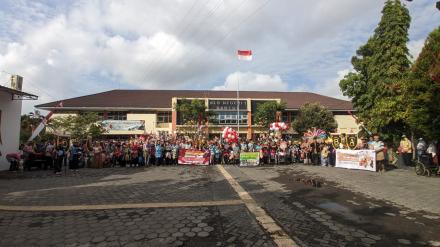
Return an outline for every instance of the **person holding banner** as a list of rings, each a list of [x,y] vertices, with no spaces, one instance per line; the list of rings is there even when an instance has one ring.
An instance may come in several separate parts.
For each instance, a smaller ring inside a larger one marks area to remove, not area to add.
[[[361,140],[361,142],[356,145],[355,150],[360,150],[369,149],[368,142],[367,144],[367,139],[366,137],[362,137]]]
[[[371,142],[371,146],[370,146],[372,150],[375,150],[376,154],[376,170],[381,173],[383,173],[385,170],[384,164],[385,160],[384,148],[384,144],[379,138],[379,134],[375,134],[373,137],[373,142]]]

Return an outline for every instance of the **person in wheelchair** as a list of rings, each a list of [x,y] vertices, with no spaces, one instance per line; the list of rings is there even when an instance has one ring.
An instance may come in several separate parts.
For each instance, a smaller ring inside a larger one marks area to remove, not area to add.
[[[432,159],[432,162],[435,164],[433,165],[439,166],[438,154],[437,149],[438,144],[437,141],[432,141],[428,147],[426,152],[431,155]]]
[[[431,148],[428,147],[425,152],[420,152],[419,155],[417,162],[416,170],[416,174],[419,175],[425,175],[429,176],[434,175],[440,175],[440,172],[438,159],[436,149],[436,145],[432,144]]]

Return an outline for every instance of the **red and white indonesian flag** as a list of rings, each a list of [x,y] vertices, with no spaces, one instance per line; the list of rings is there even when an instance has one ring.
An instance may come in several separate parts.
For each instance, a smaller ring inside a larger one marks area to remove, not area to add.
[[[252,51],[250,50],[238,50],[237,55],[238,55],[238,59],[240,60],[251,61],[252,59]]]

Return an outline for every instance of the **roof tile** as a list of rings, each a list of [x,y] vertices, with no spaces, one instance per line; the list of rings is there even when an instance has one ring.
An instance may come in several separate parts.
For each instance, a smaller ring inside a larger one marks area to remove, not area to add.
[[[171,101],[172,97],[192,98],[236,98],[236,91],[217,91],[185,90],[113,90],[100,93],[62,100],[64,107],[83,108],[81,107],[117,108],[121,107],[128,108],[171,108]],[[240,98],[269,99],[280,99],[287,103],[287,109],[297,109],[308,102],[318,102],[331,110],[352,110],[352,105],[350,101],[343,100],[308,92],[275,92],[253,91],[240,91]],[[53,108],[57,106],[60,101],[57,101],[38,105],[37,108]]]

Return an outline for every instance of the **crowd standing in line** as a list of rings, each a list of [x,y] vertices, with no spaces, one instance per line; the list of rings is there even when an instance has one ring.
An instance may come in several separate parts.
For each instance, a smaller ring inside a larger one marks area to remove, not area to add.
[[[209,140],[194,141],[187,137],[181,136],[174,138],[169,135],[148,135],[141,138],[120,141],[110,140],[96,141],[92,143],[88,141],[79,142],[73,141],[70,146],[65,140],[55,145],[53,141],[46,141],[35,143],[29,142],[21,147],[23,153],[24,169],[29,169],[37,163],[43,169],[53,168],[55,174],[60,174],[63,166],[68,164],[68,168],[75,172],[82,167],[96,168],[111,167],[136,167],[170,165],[178,165],[179,149],[191,149],[203,151],[209,154],[210,164],[239,164],[240,152],[259,152],[260,164],[285,164],[302,163],[312,165],[335,166],[336,158],[336,150],[332,142],[327,139],[305,138],[298,140],[289,140],[268,135],[264,135],[254,140],[241,139],[236,143],[223,143],[220,139],[216,138]],[[371,149],[376,151],[376,165],[378,171],[383,171],[386,165],[396,161],[395,152],[387,148],[378,135],[374,135],[369,139],[363,137],[354,149]],[[411,161],[412,149],[411,142],[404,135],[397,152],[401,154],[405,164]],[[436,147],[435,143],[428,146],[421,138],[416,148],[418,157],[427,152],[436,157]],[[349,148],[343,141],[338,148]]]

